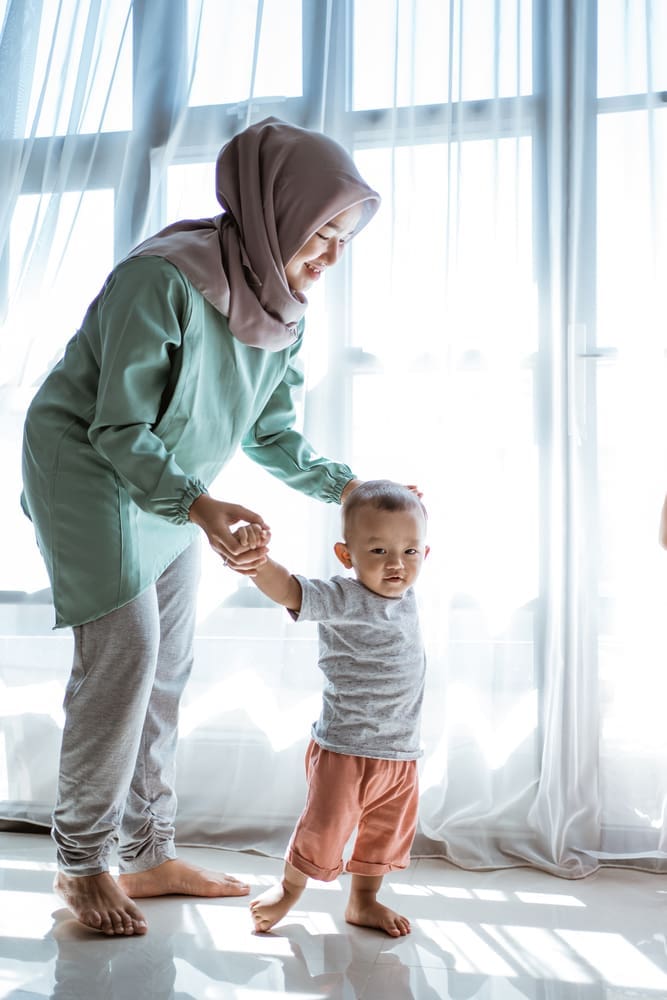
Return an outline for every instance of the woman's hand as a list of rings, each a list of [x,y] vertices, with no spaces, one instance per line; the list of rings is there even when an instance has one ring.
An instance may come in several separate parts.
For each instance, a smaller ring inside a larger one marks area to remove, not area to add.
[[[252,575],[253,570],[266,561],[270,534],[270,528],[259,514],[240,505],[216,500],[207,494],[201,494],[192,504],[189,511],[190,520],[201,528],[207,536],[210,546],[223,558],[224,564],[245,575]],[[234,532],[232,527],[242,521],[247,522]]]
[[[346,483],[341,493],[341,504],[344,504],[347,498],[352,491],[364,481],[357,479],[352,479]]]

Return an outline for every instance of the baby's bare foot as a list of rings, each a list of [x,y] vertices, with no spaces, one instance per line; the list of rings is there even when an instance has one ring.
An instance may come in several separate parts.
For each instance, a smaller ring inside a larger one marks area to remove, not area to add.
[[[118,883],[130,898],[142,898],[166,895],[189,895],[203,897],[239,896],[246,895],[249,891],[248,885],[231,876],[197,867],[179,859],[169,860],[154,868],[142,872],[119,875]]]
[[[301,888],[293,888],[282,882],[267,890],[250,904],[250,908],[256,931],[262,933],[269,931],[275,924],[285,916],[298,900],[302,892]]]
[[[142,913],[116,883],[108,872],[93,876],[72,876],[59,872],[54,882],[54,890],[64,901],[67,906],[81,923],[92,929],[108,935],[124,935],[145,934],[147,930],[147,923]]]
[[[362,897],[357,899],[351,898],[348,903],[345,914],[346,921],[351,924],[379,929],[394,937],[404,936],[410,933],[410,924],[408,919],[371,898]]]

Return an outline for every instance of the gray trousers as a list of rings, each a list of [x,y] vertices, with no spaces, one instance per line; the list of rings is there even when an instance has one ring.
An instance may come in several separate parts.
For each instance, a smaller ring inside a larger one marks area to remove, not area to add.
[[[120,872],[142,872],[175,857],[174,836],[176,801],[174,786],[179,701],[192,667],[196,598],[200,556],[198,541],[181,554],[152,586],[127,605],[91,622],[74,628],[74,662],[64,701],[65,719],[60,760],[59,783],[52,830],[60,870],[73,875],[94,875],[108,870],[111,851],[117,841]]]

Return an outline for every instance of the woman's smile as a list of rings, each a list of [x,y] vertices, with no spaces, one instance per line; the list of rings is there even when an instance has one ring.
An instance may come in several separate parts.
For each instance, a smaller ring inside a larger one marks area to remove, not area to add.
[[[316,231],[291,259],[285,267],[285,273],[290,289],[297,294],[303,292],[315,281],[319,280],[324,270],[337,262],[359,223],[361,216],[361,206],[355,205],[334,217]]]

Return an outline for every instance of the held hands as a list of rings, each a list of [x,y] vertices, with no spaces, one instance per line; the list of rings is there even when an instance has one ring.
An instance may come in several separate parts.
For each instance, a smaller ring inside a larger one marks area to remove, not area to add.
[[[206,494],[202,494],[192,504],[189,512],[190,520],[201,528],[207,536],[210,545],[223,559],[225,565],[244,575],[253,576],[257,568],[266,562],[270,535],[270,528],[259,514],[240,505],[218,501]],[[241,521],[247,522],[233,531],[233,526]]]
[[[239,528],[232,534],[239,539],[244,538],[247,544],[256,546],[256,551],[265,551],[263,559],[250,569],[236,569],[240,574],[252,577],[256,587],[274,602],[296,612],[300,612],[302,599],[301,586],[297,580],[286,567],[269,558],[267,547],[271,534],[258,523],[252,523]]]
[[[241,543],[251,556],[254,552],[255,558],[248,562],[238,559],[226,559],[224,564],[242,575],[255,577],[259,568],[268,561],[268,545],[271,536],[270,530],[259,523],[251,523],[240,527],[233,532],[233,537]]]

